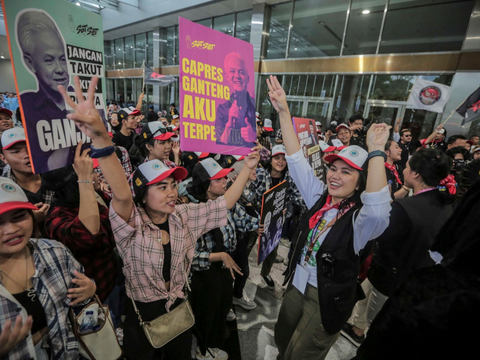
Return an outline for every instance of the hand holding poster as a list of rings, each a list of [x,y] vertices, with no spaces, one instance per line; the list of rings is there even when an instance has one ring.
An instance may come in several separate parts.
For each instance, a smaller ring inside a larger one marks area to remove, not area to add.
[[[181,147],[182,151],[203,151],[224,154],[247,155],[255,144],[256,136],[256,128],[255,107],[253,45],[220,32],[192,22],[180,17],[179,39],[180,73],[180,105]]]
[[[72,108],[67,105],[58,89],[59,84],[63,86],[71,98],[76,102],[76,94],[72,86],[74,74],[79,76],[82,91],[86,97],[90,79],[94,76],[100,77],[96,90],[94,102],[106,124],[102,80],[104,75],[103,60],[103,33],[101,17],[66,1],[60,0],[41,1],[31,0],[2,1],[4,14],[17,92],[20,96],[20,107],[32,166],[34,173],[41,173],[72,164],[78,142],[89,143],[90,139],[77,129],[74,122],[65,117]]]
[[[323,177],[324,167],[322,161],[319,144],[318,135],[316,128],[315,120],[310,119],[298,118],[293,117],[293,121],[296,133],[300,143],[300,146],[303,152],[304,156],[309,162],[309,163],[315,172],[315,176],[319,177]]]
[[[260,264],[278,245],[281,239],[284,219],[283,211],[286,205],[285,202],[286,193],[288,186],[287,180],[282,182],[263,194],[262,203],[261,219],[260,223],[264,225],[264,232],[259,236],[258,255],[258,264]]]

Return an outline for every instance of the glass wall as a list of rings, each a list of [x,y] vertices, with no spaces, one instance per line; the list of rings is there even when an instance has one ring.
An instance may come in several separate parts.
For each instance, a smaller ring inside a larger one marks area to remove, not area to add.
[[[153,66],[154,62],[153,49],[154,48],[153,43],[153,31],[151,31],[147,33],[147,49],[146,47],[147,58],[146,60],[149,65]]]
[[[338,78],[337,89],[333,106],[332,119],[335,119],[340,122],[346,122],[353,115],[363,115],[365,109],[369,84],[371,79],[371,75],[339,75]]]
[[[251,26],[252,15],[253,11],[247,11],[243,12],[237,13],[236,26],[236,31],[235,36],[240,39],[245,41],[250,42]]]
[[[175,63],[175,59],[174,55],[175,49],[175,27],[173,26],[166,29],[166,60],[165,65],[174,65]]]
[[[266,42],[266,59],[272,59],[285,58],[290,20],[292,7],[292,2],[281,4],[271,6],[271,14],[268,27],[268,33],[264,36],[269,36]]]
[[[225,16],[215,17],[213,20],[213,29],[214,29],[223,33],[233,36],[234,30],[234,14],[230,14]]]
[[[113,41],[105,41],[104,44],[104,59],[106,70],[110,70],[114,69],[114,55],[113,57],[114,51],[114,47]]]
[[[208,18],[203,20],[198,21],[194,21],[197,23],[210,28],[212,27],[212,18]]]
[[[142,33],[135,36],[135,68],[141,67],[143,65],[143,61],[146,60],[146,33]]]
[[[124,37],[125,44],[124,50],[125,68],[129,69],[130,68],[134,68],[134,36]]]
[[[339,56],[342,48],[342,40],[346,18],[346,14],[349,4],[349,0],[322,0],[319,4],[319,0],[295,0],[293,23],[288,58],[311,57]]]
[[[450,51],[456,51],[461,49],[472,10],[475,1],[429,0],[390,0],[379,53],[404,53]]]
[[[350,13],[348,26],[342,55],[376,54],[376,52],[386,1],[387,0],[353,0]]]
[[[122,38],[114,40],[114,44],[115,64],[115,68],[124,68],[124,62],[123,58],[124,52],[123,38]]]

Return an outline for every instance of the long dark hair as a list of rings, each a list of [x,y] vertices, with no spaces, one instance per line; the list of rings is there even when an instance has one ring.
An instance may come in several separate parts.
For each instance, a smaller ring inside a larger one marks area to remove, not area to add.
[[[198,183],[195,183],[193,180],[190,184],[187,189],[188,193],[200,202],[204,203],[207,202],[207,191],[210,185],[211,182],[212,181],[208,180],[206,181]]]
[[[270,175],[272,171],[272,163],[273,155],[270,160],[265,166],[265,169]],[[288,165],[287,163],[285,167],[282,171],[281,173],[281,177],[282,181],[284,179],[286,174],[288,170]]]

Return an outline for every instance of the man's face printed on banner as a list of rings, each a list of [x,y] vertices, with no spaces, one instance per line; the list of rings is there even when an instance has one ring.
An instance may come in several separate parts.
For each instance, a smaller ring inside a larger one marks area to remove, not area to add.
[[[58,91],[58,85],[62,85],[67,89],[69,82],[69,77],[64,45],[62,41],[55,32],[48,30],[44,31],[46,32],[33,34],[34,45],[33,50],[31,55],[25,55],[26,64],[36,76],[40,83],[51,90]]]
[[[243,62],[241,60],[232,57],[227,61],[225,65],[226,77],[230,85],[235,92],[243,92],[247,90],[247,86],[249,81],[249,77],[246,69]]]

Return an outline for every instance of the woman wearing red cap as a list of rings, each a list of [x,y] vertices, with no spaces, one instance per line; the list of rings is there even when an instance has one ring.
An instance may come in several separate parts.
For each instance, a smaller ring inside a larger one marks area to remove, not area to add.
[[[0,178],[0,350],[0,359],[77,359],[79,355],[79,344],[73,333],[72,328],[67,316],[70,306],[85,305],[94,294],[96,289],[95,283],[83,274],[83,267],[73,257],[68,249],[56,241],[37,238],[40,229],[34,218],[33,211],[38,209],[29,202],[23,190],[13,181],[7,178]]]
[[[69,119],[74,120],[82,131],[92,139],[92,157],[97,157],[100,165],[113,192],[113,196],[110,206],[110,218],[117,247],[124,263],[123,271],[126,278],[127,304],[127,313],[124,325],[124,356],[128,359],[158,359],[191,360],[190,353],[192,338],[190,329],[179,335],[161,348],[156,349],[149,342],[140,323],[137,311],[144,321],[151,321],[172,310],[182,302],[186,277],[188,276],[193,258],[197,238],[211,230],[227,224],[227,210],[233,207],[241,195],[251,171],[248,167],[256,167],[259,157],[257,149],[245,158],[246,167],[242,170],[235,182],[225,194],[214,201],[198,204],[186,204],[176,205],[178,194],[176,181],[185,178],[187,171],[182,167],[169,168],[157,159],[141,164],[133,175],[134,199],[120,164],[115,155],[111,140],[93,103],[95,88],[99,78],[94,77],[90,83],[87,101],[82,94],[79,79],[75,76],[74,83],[79,104],[75,104],[68,96],[64,88],[60,89],[66,101],[76,111],[68,115]]]
[[[271,76],[267,83],[272,104],[278,112],[291,175],[300,191],[308,209],[292,239],[292,252],[286,274],[286,279],[289,283],[275,328],[275,342],[279,351],[278,359],[324,359],[350,315],[357,300],[358,278],[363,249],[369,240],[379,236],[388,225],[388,216],[390,209],[390,197],[385,175],[384,158],[384,147],[389,135],[389,127],[384,124],[373,124],[367,136],[370,155],[359,146],[349,146],[338,153],[326,156],[325,160],[331,164],[326,177],[326,184],[317,178],[303,155],[292,124],[285,93],[276,77]],[[363,166],[368,160],[368,178],[363,170]]]

